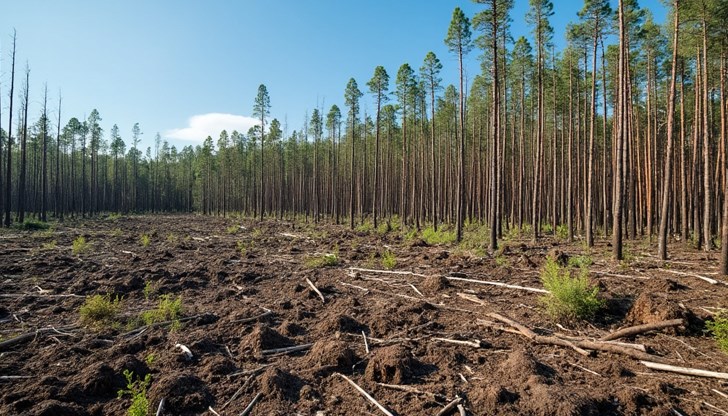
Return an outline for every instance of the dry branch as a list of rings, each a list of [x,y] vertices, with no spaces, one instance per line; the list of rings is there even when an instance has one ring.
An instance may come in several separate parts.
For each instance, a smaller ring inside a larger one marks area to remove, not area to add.
[[[488,285],[496,286],[511,289],[527,291],[539,293],[550,293],[544,289],[514,285],[506,284],[501,282],[487,281],[465,278],[450,276],[446,276],[446,279],[450,280],[461,281],[472,283]]]
[[[449,339],[445,338],[433,337],[434,340],[453,344],[460,345],[468,346],[476,348],[481,348],[483,345],[481,341],[479,340],[468,341],[466,340],[461,340]]]
[[[208,411],[210,411],[213,415],[218,416],[220,416],[220,414],[214,410],[211,406],[208,406]]]
[[[285,353],[285,354],[304,350],[308,349],[314,344],[308,343],[310,344],[305,344],[301,345],[288,347],[263,350],[261,352],[262,355],[269,355],[274,354]]]
[[[405,385],[397,385],[382,383],[377,382],[376,384],[379,386],[395,390],[416,394],[420,395],[424,395],[432,398],[435,400],[440,400],[445,398],[440,395],[433,393],[419,390],[411,386]]]
[[[672,320],[662,321],[654,323],[638,325],[624,328],[600,338],[601,341],[608,341],[640,334],[650,331],[655,330],[682,325],[684,323],[682,319],[674,319]]]
[[[175,348],[179,348],[183,353],[184,354],[187,361],[192,360],[193,356],[193,354],[189,348],[183,344],[177,343],[176,345],[175,343]]]
[[[257,321],[257,320],[262,318],[273,314],[273,311],[269,309],[265,308],[262,308],[266,311],[263,313],[252,317],[239,319],[230,321],[230,323],[247,323]]]
[[[617,274],[608,272],[598,271],[592,271],[592,273],[611,277],[624,278],[630,278],[634,279],[647,280],[651,279],[650,277],[631,275]]]
[[[424,297],[424,296],[413,284],[409,283],[408,284],[416,293],[422,297]]]
[[[164,412],[164,410],[166,398],[163,397],[160,401],[160,402],[157,409],[156,416],[162,416]]]
[[[444,416],[448,414],[453,410],[462,402],[462,398],[458,397],[457,396],[454,400],[449,403],[439,411],[436,415],[437,416]]]
[[[256,394],[256,395],[244,410],[240,414],[240,416],[246,416],[252,411],[254,406],[258,401],[262,395],[262,393],[260,392]]]
[[[305,279],[308,284],[312,289],[319,297],[322,301],[322,303],[325,303],[325,299],[323,295],[320,291],[309,278],[305,278]]]
[[[728,380],[728,373],[715,372],[706,370],[675,366],[663,363],[648,361],[650,360],[641,360],[640,362],[647,367],[654,370],[658,370],[672,372],[680,374],[701,377],[714,378]]]
[[[367,355],[368,353],[369,355],[370,351],[366,335],[364,331],[362,331],[362,333],[365,349]]]
[[[0,352],[15,345],[21,343],[28,341],[36,337],[45,333],[52,332],[60,333],[59,330],[53,327],[49,327],[45,328],[41,328],[31,332],[26,333],[10,339],[0,342]],[[73,326],[69,326],[63,327],[60,329],[65,331],[77,329],[79,327]]]
[[[350,267],[349,270],[351,271],[355,271],[367,273],[388,274],[404,275],[408,275],[420,277],[429,277],[426,275],[414,272],[404,271],[382,270],[370,269],[354,267]]]
[[[616,353],[629,356],[638,360],[667,362],[663,358],[630,348],[625,347],[607,342],[584,340],[580,340],[570,341],[565,339],[552,336],[541,336],[519,323],[495,313],[489,313],[488,316],[512,326],[520,331],[526,337],[537,343],[562,346],[566,346],[574,349],[583,351],[584,349]]]
[[[145,325],[135,329],[127,332],[120,335],[121,337],[125,337],[133,335],[147,330],[148,329],[163,326],[170,325],[178,322],[180,323],[185,322],[199,318],[204,316],[208,316],[210,314],[199,314],[193,316],[172,320],[154,323],[149,325]]]
[[[720,283],[719,281],[711,278],[694,273],[688,272],[683,272],[674,270],[664,269],[660,268],[659,271],[673,274],[682,276],[695,277],[705,281],[713,285]]]
[[[368,400],[383,412],[386,416],[395,416],[391,412],[378,402],[369,394],[349,378],[341,373],[335,373],[343,378],[350,384]]]

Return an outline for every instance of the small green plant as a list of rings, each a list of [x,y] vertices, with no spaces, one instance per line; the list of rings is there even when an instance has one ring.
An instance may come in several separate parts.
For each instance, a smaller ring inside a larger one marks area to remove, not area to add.
[[[355,231],[362,233],[368,233],[372,231],[373,229],[373,225],[371,222],[367,221],[363,221],[363,222],[355,227]]]
[[[121,299],[118,295],[112,298],[110,294],[103,295],[97,294],[86,299],[79,311],[82,323],[94,326],[101,326],[113,323],[117,315],[121,308]]]
[[[176,243],[178,239],[178,237],[173,233],[168,233],[166,237],[166,241],[170,243]]]
[[[397,263],[396,256],[390,250],[386,250],[382,255],[381,262],[382,267],[389,270],[394,269]]]
[[[541,225],[541,231],[545,234],[549,234],[553,232],[554,231],[553,227],[550,223],[546,223]]]
[[[564,224],[563,224],[556,226],[556,235],[559,240],[567,240],[568,238],[568,226]]]
[[[143,293],[145,298],[145,300],[149,300],[150,297],[154,289],[153,283],[151,281],[147,280],[143,289]]]
[[[456,232],[448,230],[443,226],[436,230],[431,227],[429,227],[422,231],[421,237],[428,245],[450,244],[456,241]]]
[[[577,277],[572,277],[572,267],[561,267],[553,258],[548,258],[541,274],[541,279],[545,288],[549,293],[541,297],[541,301],[545,307],[548,314],[554,319],[560,321],[566,321],[575,319],[584,320],[591,319],[604,304],[598,296],[599,288],[591,285],[588,278],[588,269],[584,267],[580,268]]]
[[[31,231],[40,231],[49,229],[50,225],[46,222],[31,219],[27,219],[22,223],[17,226],[22,230]]]
[[[45,243],[42,246],[42,250],[47,251],[54,250],[57,246],[57,242],[56,240],[52,240],[52,241]]]
[[[149,405],[149,401],[147,397],[147,389],[151,381],[151,375],[147,374],[142,381],[138,377],[134,380],[134,376],[132,371],[127,369],[122,371],[127,383],[126,389],[118,390],[118,397],[120,398],[126,395],[130,395],[132,400],[131,404],[127,412],[127,416],[146,416],[148,413]]]
[[[86,252],[90,249],[90,244],[85,240],[87,239],[83,236],[79,236],[73,241],[72,246],[72,250],[73,254],[78,255],[82,254]]]
[[[155,362],[156,358],[156,357],[154,353],[150,353],[145,357],[145,361],[148,366],[150,366]]]
[[[110,235],[113,237],[119,237],[123,235],[121,228],[117,227],[110,232]]]
[[[178,318],[181,316],[183,308],[182,303],[182,295],[176,298],[169,294],[164,294],[159,297],[159,303],[156,309],[145,311],[141,313],[140,318],[145,325],[149,325],[160,322],[173,321],[177,321],[172,325],[172,329],[178,328],[179,326]]]
[[[147,234],[142,234],[140,237],[139,241],[141,246],[146,248],[147,247],[151,244],[151,239],[149,235]]]
[[[587,268],[593,264],[593,261],[590,255],[584,254],[585,255],[573,256],[568,259],[568,264],[570,267],[581,268]]]
[[[417,230],[414,228],[410,229],[404,234],[404,237],[405,241],[410,242],[414,240],[417,236]]]
[[[111,213],[107,218],[107,220],[112,221],[116,221],[122,217],[123,216],[119,213]]]
[[[232,235],[236,234],[240,231],[240,227],[237,225],[232,225],[228,227],[227,226],[226,231],[227,233]]]
[[[728,354],[728,317],[725,311],[721,311],[714,315],[713,319],[706,321],[706,327],[707,329],[715,339],[720,349]]]
[[[508,258],[501,252],[497,252],[494,259],[497,266],[500,267],[506,267],[510,265]]]
[[[339,265],[339,258],[337,253],[326,253],[326,254],[315,256],[309,257],[305,262],[306,267],[310,268],[314,268],[333,267]]]

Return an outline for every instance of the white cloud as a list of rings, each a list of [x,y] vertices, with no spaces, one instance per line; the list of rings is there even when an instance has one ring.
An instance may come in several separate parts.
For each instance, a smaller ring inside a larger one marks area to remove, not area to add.
[[[223,113],[207,113],[190,117],[187,127],[167,130],[164,135],[166,137],[180,140],[201,142],[209,136],[216,140],[222,130],[226,130],[229,134],[234,130],[246,134],[250,128],[259,123],[255,118],[239,115]]]

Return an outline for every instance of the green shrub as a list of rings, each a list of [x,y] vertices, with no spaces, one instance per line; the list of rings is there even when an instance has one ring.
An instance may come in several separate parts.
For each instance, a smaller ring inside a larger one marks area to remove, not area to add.
[[[46,230],[50,228],[50,226],[47,222],[37,221],[39,220],[26,219],[24,222],[18,225],[18,228],[29,231],[35,231]]]
[[[151,242],[151,240],[150,236],[146,234],[142,234],[140,237],[139,241],[142,247],[146,247],[145,248],[149,246]]]
[[[72,246],[72,252],[77,255],[82,254],[86,252],[90,249],[90,245],[86,240],[84,236],[79,236],[73,241]]]
[[[592,260],[591,256],[584,254],[586,255],[573,256],[568,259],[568,265],[572,267],[579,268],[587,268],[593,264],[593,260]]]
[[[122,371],[127,383],[126,389],[118,390],[118,397],[120,398],[127,394],[131,396],[132,402],[127,412],[127,416],[145,416],[148,414],[149,406],[149,401],[147,397],[147,389],[151,381],[151,375],[148,373],[142,381],[137,376],[137,380],[133,380],[133,372],[127,369]]]
[[[568,230],[568,226],[564,224],[563,224],[556,226],[556,235],[558,239],[563,240],[568,240],[568,236],[569,232]]]
[[[355,227],[355,231],[358,232],[363,233],[367,233],[371,232],[374,228],[372,223],[368,221],[363,221],[363,222]]]
[[[53,250],[55,249],[57,245],[57,241],[55,240],[53,240],[49,242],[42,245],[42,249],[48,251]]]
[[[178,239],[176,235],[175,234],[170,232],[171,233],[168,233],[166,237],[166,241],[170,243],[176,243]]]
[[[240,227],[237,225],[232,225],[228,227],[227,226],[226,231],[227,233],[232,235],[236,234],[240,231]]]
[[[728,353],[728,317],[725,312],[719,312],[714,316],[712,320],[706,321],[706,326],[708,330],[715,339],[720,349],[727,353]]]
[[[305,265],[310,268],[314,268],[331,267],[339,265],[339,256],[335,253],[328,253],[326,254],[310,257],[305,261]]]
[[[572,278],[572,267],[561,267],[554,259],[548,258],[541,275],[541,279],[545,288],[549,293],[541,297],[541,301],[545,307],[548,314],[554,319],[560,321],[567,321],[575,319],[584,320],[592,318],[603,305],[603,301],[598,296],[599,288],[591,285],[588,278],[588,270],[584,267],[580,268],[577,276]]]
[[[97,294],[87,298],[79,311],[82,323],[94,326],[102,326],[106,324],[112,324],[121,307],[121,299],[116,295],[113,299],[110,294],[103,295]]]
[[[106,219],[110,221],[116,221],[122,217],[123,216],[119,213],[111,213]]]
[[[151,281],[147,280],[143,289],[143,293],[145,298],[145,300],[149,300],[150,297],[154,289],[153,285]]]
[[[148,310],[141,313],[140,318],[145,325],[150,325],[156,323],[170,321],[177,321],[182,313],[182,296],[175,298],[171,295],[165,294],[160,296],[157,308],[152,310]],[[173,324],[173,328],[179,325],[177,323]]]
[[[549,223],[545,223],[541,225],[541,229],[542,233],[547,234],[549,234],[553,232],[553,226]]]
[[[453,231],[449,231],[443,226],[436,230],[431,227],[426,228],[422,233],[421,237],[428,245],[450,244],[456,241],[456,233]]]
[[[382,267],[389,270],[394,269],[397,263],[396,257],[395,256],[390,250],[386,250],[382,255],[381,262]]]

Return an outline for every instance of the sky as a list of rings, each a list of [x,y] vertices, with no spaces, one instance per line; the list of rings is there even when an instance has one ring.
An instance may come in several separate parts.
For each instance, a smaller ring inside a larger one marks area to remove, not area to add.
[[[255,121],[250,117],[258,85],[265,84],[271,97],[271,118],[277,118],[289,133],[302,128],[305,115],[318,107],[326,112],[333,103],[345,111],[343,92],[350,77],[355,78],[364,95],[361,108],[371,113],[375,108],[366,86],[376,66],[383,65],[390,76],[390,92],[399,66],[408,62],[417,72],[427,52],[432,50],[443,63],[443,85],[458,83],[457,59],[443,43],[454,7],[460,7],[471,19],[483,6],[463,0],[370,0],[357,2],[349,0],[209,0],[63,0],[21,0],[0,5],[0,83],[2,112],[0,126],[7,130],[8,95],[10,80],[10,54],[13,29],[17,30],[16,72],[24,73],[26,62],[30,68],[30,116],[35,121],[41,112],[44,85],[48,86],[51,118],[57,119],[59,93],[63,96],[62,124],[72,117],[84,118],[95,108],[99,110],[106,135],[116,123],[128,147],[134,123],[139,122],[142,133],[142,147],[151,146],[156,132],[177,147],[200,144],[209,134],[216,141],[222,129],[246,132]],[[565,25],[576,20],[580,1],[554,0],[554,39],[557,49],[565,46]],[[531,28],[524,22],[529,0],[517,0],[511,13],[513,37],[531,37]],[[658,24],[665,21],[667,9],[658,0],[640,0],[640,5],[651,10]],[[465,69],[470,78],[480,72],[477,48],[466,58]],[[16,96],[23,77],[16,74]]]

